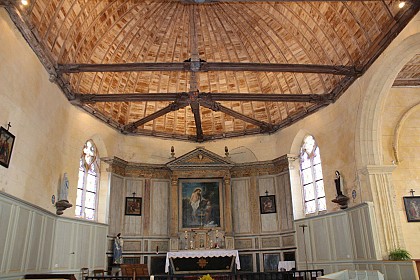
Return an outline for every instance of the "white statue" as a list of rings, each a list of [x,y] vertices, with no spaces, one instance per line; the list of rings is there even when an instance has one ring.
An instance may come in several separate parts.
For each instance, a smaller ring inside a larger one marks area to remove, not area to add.
[[[64,173],[62,181],[58,198],[58,202],[59,201],[63,200],[68,201],[68,197],[69,183],[67,176],[67,173]]]

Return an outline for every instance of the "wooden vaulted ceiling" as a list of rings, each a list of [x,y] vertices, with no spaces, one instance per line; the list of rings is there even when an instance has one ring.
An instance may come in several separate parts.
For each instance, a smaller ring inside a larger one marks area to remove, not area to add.
[[[20,1],[0,0],[51,76],[51,80],[59,85],[71,103],[80,107],[123,133],[167,137],[201,142],[221,138],[260,133],[270,133],[283,128],[333,102],[366,70],[419,10],[419,0],[408,0],[403,8],[398,7],[399,1],[373,0],[313,1],[291,0],[147,0],[29,0],[29,5],[23,6]]]

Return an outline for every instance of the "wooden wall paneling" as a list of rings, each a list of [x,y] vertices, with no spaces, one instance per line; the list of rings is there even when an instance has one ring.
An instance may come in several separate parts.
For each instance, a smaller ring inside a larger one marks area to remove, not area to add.
[[[232,197],[232,201],[233,205],[232,209],[233,213],[233,229],[236,234],[251,233],[251,213],[250,200],[251,202],[249,191],[250,186],[250,182],[249,178],[242,178],[238,179],[231,179]]]
[[[77,273],[82,266],[87,266],[105,268],[106,262],[106,245],[108,227],[104,224],[93,223],[89,221],[59,217],[38,207],[12,197],[0,193],[0,273],[1,277],[9,275],[13,278],[20,279],[27,273],[50,272],[58,272],[63,271]]]
[[[291,190],[289,176],[288,172],[276,176],[276,190],[277,188],[276,202],[278,206],[278,214],[280,221],[280,231],[286,231],[293,230],[293,207],[292,203]]]
[[[102,226],[100,227],[96,227],[92,228],[93,232],[93,240],[92,238],[91,242],[93,245],[91,252],[93,262],[92,265],[93,268],[101,268],[106,269],[107,257],[105,253],[107,250],[107,237],[108,231],[106,226]]]
[[[53,262],[54,238],[54,237],[56,230],[56,221],[55,217],[45,216],[44,215],[43,232],[42,234],[43,238],[43,243],[41,256],[39,260],[39,269],[41,270],[54,269]]]
[[[125,214],[125,197],[133,197],[133,193],[135,193],[135,197],[143,197],[143,190],[145,181],[143,177],[142,179],[136,178],[125,178],[125,188],[123,200],[119,207],[122,208]],[[143,222],[142,216],[133,216],[124,214],[123,235],[142,235],[142,220]],[[142,210],[144,209],[143,204],[143,200],[141,205]],[[116,230],[119,232],[121,231]],[[143,210],[142,212],[143,216]]]
[[[21,207],[17,205],[14,220],[16,221],[15,226],[13,230],[13,236],[11,246],[10,262],[9,271],[11,273],[16,273],[24,270],[24,266],[26,259],[25,253],[27,248],[29,236],[30,224],[30,211],[26,208]]]
[[[1,223],[0,230],[0,275],[5,275],[7,270],[7,265],[9,260],[10,240],[12,236],[9,231],[11,227],[14,222],[11,218],[12,214],[12,204],[5,200],[0,198],[0,225]]]
[[[367,202],[368,207],[362,208],[360,210],[363,214],[364,220],[363,220],[365,227],[365,235],[368,242],[366,245],[367,250],[366,251],[367,255],[366,258],[368,259],[377,260],[381,259],[381,252],[379,242],[379,236],[377,231],[376,219],[375,221],[373,202]]]
[[[113,173],[110,176],[110,188],[109,217],[108,221],[109,227],[109,235],[116,236],[120,231],[123,235],[123,225],[124,213],[125,199],[124,182],[124,178]]]
[[[150,218],[151,234],[159,236],[168,236],[169,234],[170,223],[169,216],[169,211],[172,211],[169,207],[169,198],[171,182],[169,180],[151,179],[151,193],[150,198],[151,204],[151,209],[150,213],[153,213]]]
[[[42,256],[42,250],[44,243],[44,239],[42,235],[43,231],[43,227],[44,221],[43,217],[40,213],[33,212],[32,214],[31,221],[28,247],[26,260],[27,259],[26,265],[24,270],[29,273],[35,272],[39,267],[38,263]]]
[[[89,224],[79,223],[75,223],[73,226],[75,227],[77,232],[76,235],[74,247],[75,249],[73,256],[74,265],[71,267],[75,268],[79,268],[87,266],[92,267],[94,259],[91,257],[94,247],[94,237],[92,228]]]
[[[267,190],[269,195],[276,195],[276,199],[276,205],[278,205],[277,199],[278,201],[278,196],[276,194],[276,190],[275,177],[273,176],[262,177],[257,177],[258,191],[260,197],[266,195]],[[261,214],[261,232],[264,233],[279,231],[279,224],[278,217],[279,217],[278,213],[279,209],[276,207],[276,209],[276,213]],[[259,203],[259,196],[258,198],[258,205]]]
[[[319,261],[327,261],[331,260],[331,235],[328,229],[328,219],[317,219],[310,223],[309,227],[305,229],[310,233],[310,239],[306,239],[309,241],[314,253],[313,257]]]
[[[65,220],[58,220],[56,223],[56,229],[54,239],[53,268],[56,270],[67,270],[70,268],[72,252],[74,251],[73,245],[76,234],[72,225],[69,221]]]
[[[352,235],[353,245],[354,254],[356,259],[373,259],[371,260],[381,259],[381,255],[378,242],[379,238],[377,235],[375,238],[376,232],[376,227],[375,220],[371,218],[375,216],[373,216],[373,207],[371,203],[367,203],[368,207],[358,208],[352,209],[349,211],[350,227]]]
[[[332,259],[335,260],[348,261],[349,259],[353,259],[353,251],[352,242],[348,242],[352,240],[350,232],[349,220],[349,216],[342,212],[341,215],[333,216],[329,219],[329,223],[328,232],[330,233],[330,237],[332,248],[331,247]]]

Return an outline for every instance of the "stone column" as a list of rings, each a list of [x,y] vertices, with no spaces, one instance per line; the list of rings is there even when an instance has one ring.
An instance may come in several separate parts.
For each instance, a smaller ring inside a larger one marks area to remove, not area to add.
[[[367,176],[367,183],[370,189],[374,205],[380,245],[380,253],[382,258],[386,260],[390,250],[403,246],[401,224],[398,214],[395,208],[395,194],[394,187],[392,183],[392,173],[396,166],[392,165],[368,165],[364,171]]]

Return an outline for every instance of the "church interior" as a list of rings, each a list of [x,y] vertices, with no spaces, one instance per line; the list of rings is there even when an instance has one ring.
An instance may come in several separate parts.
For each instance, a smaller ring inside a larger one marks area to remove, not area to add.
[[[419,279],[420,269],[420,75],[420,1],[416,0],[22,0],[0,0],[0,279],[22,279],[29,274],[67,273],[82,279],[82,268],[116,273],[126,264],[141,264],[150,275],[185,272],[175,257],[190,254],[221,254],[235,252],[238,260],[235,272],[278,272],[282,264],[297,270],[322,270],[326,274],[342,271],[379,271],[388,279]],[[409,251],[404,260],[393,259],[392,251]]]

